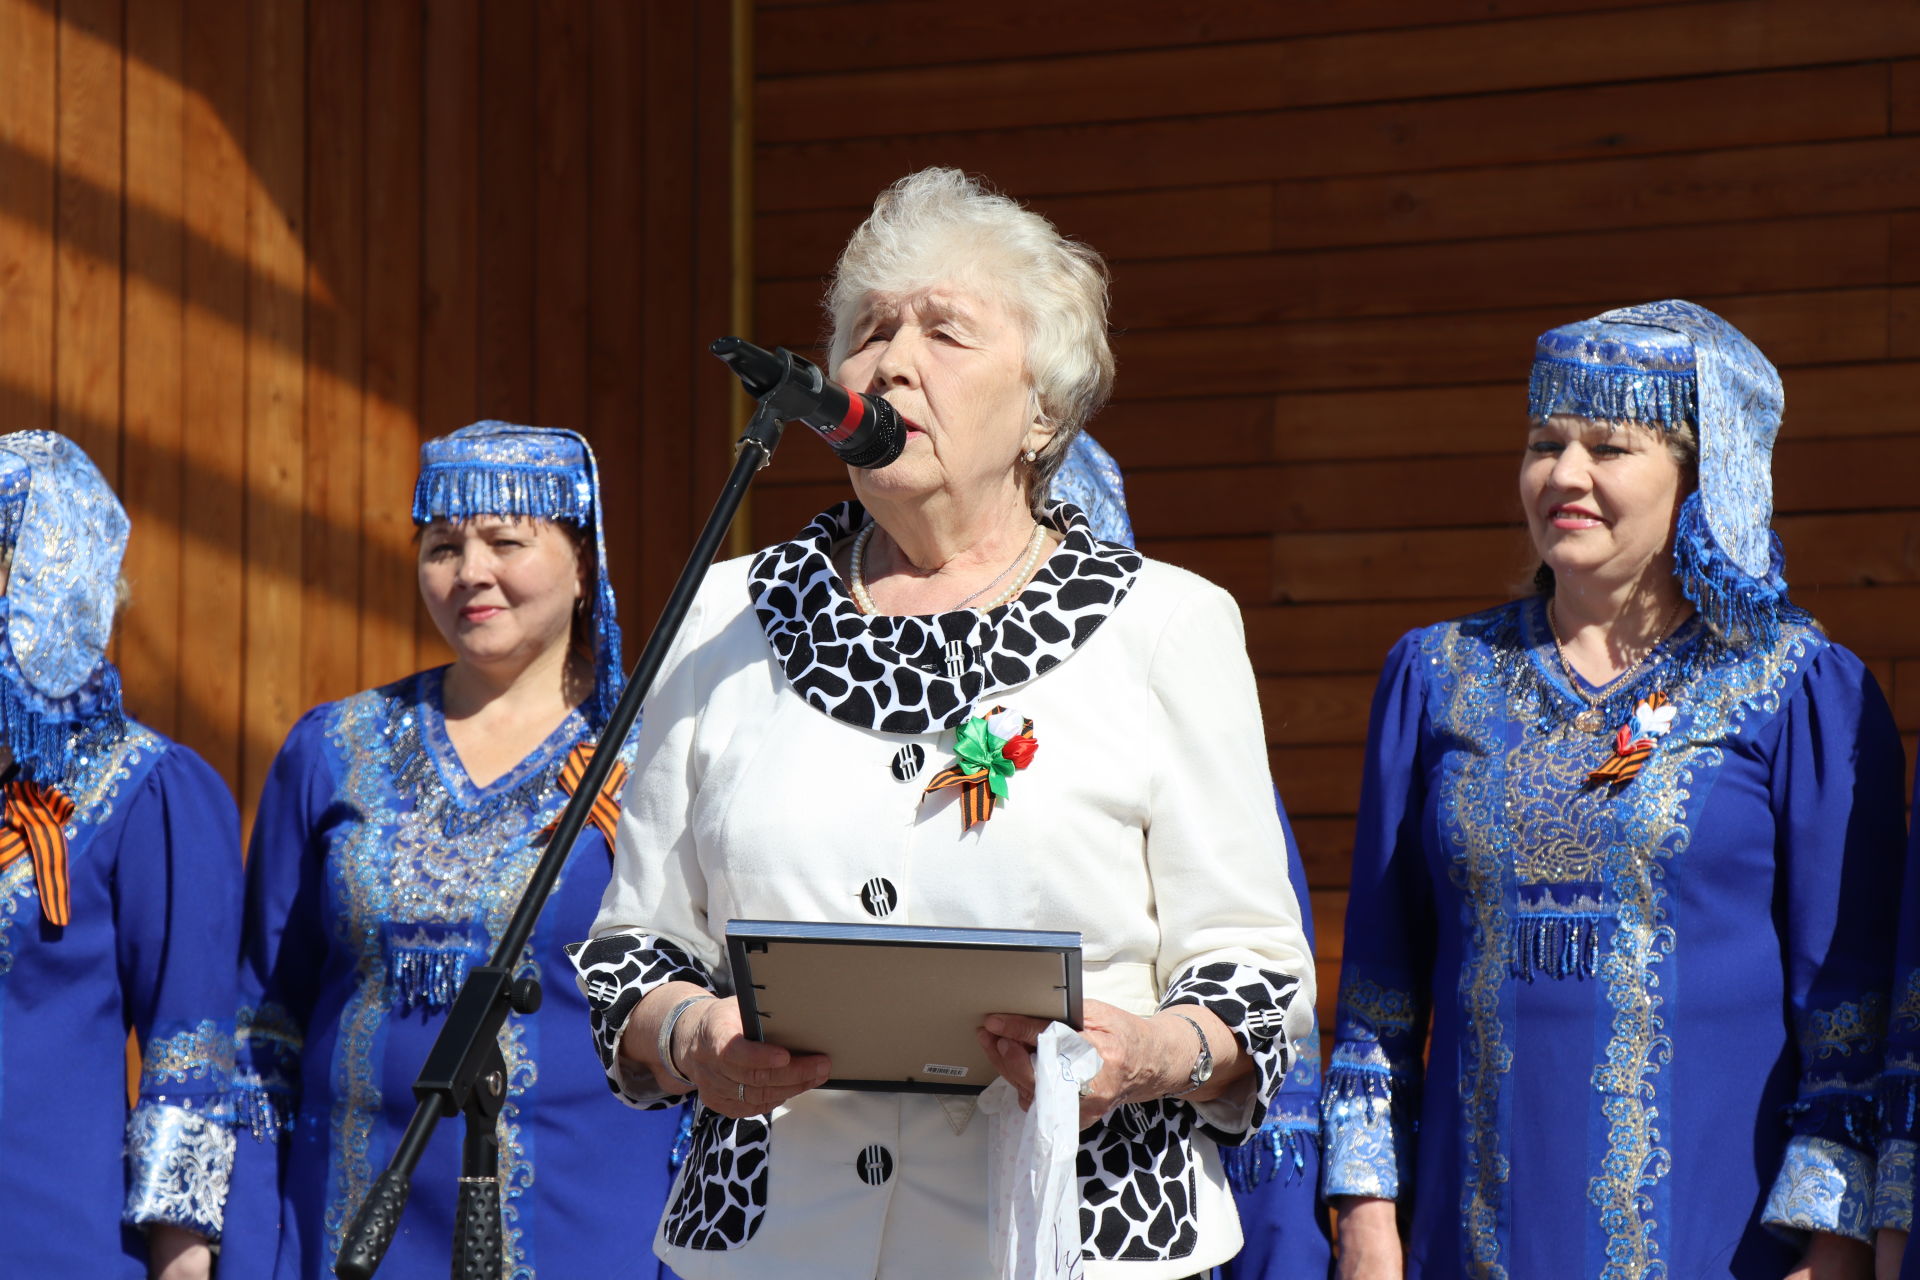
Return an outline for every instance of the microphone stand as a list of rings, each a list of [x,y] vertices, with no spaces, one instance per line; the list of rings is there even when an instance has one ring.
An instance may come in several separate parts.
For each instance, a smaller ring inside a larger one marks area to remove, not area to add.
[[[474,968],[466,978],[414,1084],[415,1111],[390,1160],[348,1225],[333,1273],[342,1280],[370,1280],[391,1243],[409,1193],[412,1174],[439,1119],[463,1113],[466,1123],[459,1183],[452,1274],[455,1280],[498,1280],[503,1270],[495,1119],[506,1097],[506,1066],[496,1038],[510,1011],[529,1015],[540,1006],[541,988],[534,977],[513,979],[514,969],[616,759],[617,750],[596,751],[566,807],[488,964]],[[790,359],[786,376],[762,394],[736,448],[736,462],[601,735],[600,743],[623,743],[755,474],[767,465],[784,429],[774,403],[794,375]]]

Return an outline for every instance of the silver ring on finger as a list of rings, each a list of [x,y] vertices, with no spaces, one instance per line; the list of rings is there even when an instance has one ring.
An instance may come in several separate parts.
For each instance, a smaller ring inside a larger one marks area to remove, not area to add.
[[[736,1099],[740,1101],[744,1101],[746,1087],[744,1082],[736,1082]]]

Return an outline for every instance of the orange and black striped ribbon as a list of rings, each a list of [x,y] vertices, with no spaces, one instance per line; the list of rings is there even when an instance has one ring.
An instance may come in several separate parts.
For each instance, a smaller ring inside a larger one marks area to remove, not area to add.
[[[589,819],[602,833],[611,852],[615,843],[621,796],[628,777],[628,767],[622,762],[616,761],[592,807]],[[574,794],[594,753],[593,744],[582,742],[572,748],[563,766],[560,777],[561,788],[570,796]]]
[[[68,848],[64,827],[75,811],[74,803],[59,791],[21,778],[5,785],[4,826],[0,828],[0,868],[23,856],[31,858],[43,916],[49,923],[64,927],[70,923],[71,911]]]
[[[1614,751],[1610,758],[1588,776],[1588,785],[1624,785],[1638,775],[1655,750],[1656,742],[1652,737],[1635,740],[1632,735],[1634,725],[1630,723],[1620,727],[1617,732]],[[1644,701],[1650,709],[1657,710],[1669,702],[1663,692],[1655,691]]]
[[[961,788],[960,806],[964,832],[977,823],[989,820],[992,815],[994,799],[988,780],[989,774],[985,769],[969,772],[954,764],[942,770],[927,784],[923,796],[939,790],[957,786]]]

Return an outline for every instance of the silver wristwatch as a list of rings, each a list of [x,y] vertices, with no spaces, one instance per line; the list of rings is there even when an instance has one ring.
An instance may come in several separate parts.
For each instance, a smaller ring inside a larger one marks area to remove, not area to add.
[[[1214,1071],[1214,1060],[1208,1040],[1201,1026],[1192,1018],[1177,1012],[1173,1014],[1192,1027],[1199,1042],[1199,1054],[1189,1074],[1187,1086],[1168,1096],[1184,1096],[1197,1090],[1210,1081]]]

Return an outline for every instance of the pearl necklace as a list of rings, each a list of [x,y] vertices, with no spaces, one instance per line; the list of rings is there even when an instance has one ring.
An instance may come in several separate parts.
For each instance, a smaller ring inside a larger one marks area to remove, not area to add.
[[[1013,574],[1013,579],[1002,592],[986,604],[974,606],[978,612],[990,612],[1003,604],[1026,584],[1046,540],[1046,528],[1036,523],[1022,554],[990,582],[944,612],[954,612],[968,606],[982,594]],[[850,560],[850,590],[857,608],[862,614],[871,616],[879,614],[867,588],[864,569],[866,550],[878,523],[868,522],[855,537]]]
[[[1671,631],[1685,602],[1684,596],[1668,614],[1646,649],[1624,670],[1590,694],[1569,660],[1559,632],[1553,598],[1547,600],[1546,614],[1559,662],[1570,687],[1588,706],[1574,717],[1574,726],[1584,732],[1593,732],[1605,727],[1598,704],[1605,696],[1607,689],[1622,685],[1648,660]]]

